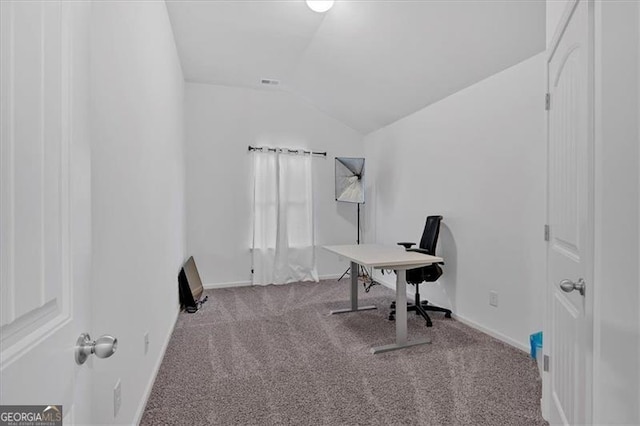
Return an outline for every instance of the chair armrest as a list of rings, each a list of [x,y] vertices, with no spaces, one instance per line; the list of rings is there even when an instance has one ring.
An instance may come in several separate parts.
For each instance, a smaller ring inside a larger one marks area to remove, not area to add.
[[[409,248],[417,243],[409,242],[398,242],[397,244],[405,247],[405,249],[411,249]]]

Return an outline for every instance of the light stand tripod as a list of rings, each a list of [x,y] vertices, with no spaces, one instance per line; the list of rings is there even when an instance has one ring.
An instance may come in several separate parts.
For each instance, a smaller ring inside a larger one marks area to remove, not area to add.
[[[335,157],[335,197],[336,201],[353,203],[357,203],[357,244],[360,245],[360,204],[365,203],[365,184],[364,180],[365,174],[365,158],[343,157]],[[352,278],[363,277],[365,281],[364,285],[367,292],[372,284],[368,287],[366,281],[373,282],[369,274],[364,266],[360,265],[357,269],[357,277]],[[351,273],[351,268],[348,268],[340,277],[338,281],[342,280],[346,275]]]
[[[357,203],[357,244],[360,245],[360,203]],[[364,266],[360,265],[358,267],[358,277],[362,277],[366,279],[370,279],[370,276]],[[338,281],[342,280],[346,276],[344,275],[350,274],[351,270],[349,266],[345,271],[340,277]]]

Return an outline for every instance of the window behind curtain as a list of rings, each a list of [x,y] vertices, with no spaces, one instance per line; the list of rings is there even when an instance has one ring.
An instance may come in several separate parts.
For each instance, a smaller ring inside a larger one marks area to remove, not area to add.
[[[310,155],[295,155],[280,153],[254,151],[253,156],[254,173],[253,240],[253,283],[258,285],[279,284],[300,281],[318,281],[315,250],[312,163]]]

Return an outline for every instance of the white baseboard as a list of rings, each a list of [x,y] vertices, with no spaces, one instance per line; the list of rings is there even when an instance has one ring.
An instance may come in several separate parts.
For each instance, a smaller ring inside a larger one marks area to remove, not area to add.
[[[225,288],[244,287],[251,286],[253,282],[249,281],[239,281],[237,282],[217,283],[213,283],[203,284],[203,289],[220,289]],[[342,274],[329,274],[325,275],[320,275],[318,279],[323,280],[335,279],[339,278]]]
[[[213,283],[203,284],[203,288],[206,289],[220,289],[224,288],[243,287],[250,286],[252,285],[251,281],[240,281],[236,282],[218,283]]]
[[[147,384],[143,398],[136,412],[134,424],[139,425],[141,421],[142,417],[158,373],[166,352],[170,340],[176,325],[180,311],[180,307],[177,307],[173,324],[170,328],[164,341],[162,347],[152,374]]]
[[[329,280],[336,279],[340,278],[343,274],[341,273],[339,274],[334,274],[320,275],[319,278],[321,280]]]
[[[455,319],[468,326],[482,332],[503,342],[515,348],[523,351],[529,353],[530,349],[527,345],[516,341],[507,336],[503,334],[485,327],[473,321],[466,318],[455,313],[452,313],[452,315]]]

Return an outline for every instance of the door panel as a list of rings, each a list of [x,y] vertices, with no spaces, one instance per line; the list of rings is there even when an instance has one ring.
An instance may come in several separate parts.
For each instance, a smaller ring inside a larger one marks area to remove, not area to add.
[[[30,346],[40,336],[44,336],[53,328],[69,319],[69,288],[68,213],[61,208],[68,203],[68,192],[60,189],[68,185],[68,166],[63,159],[68,150],[69,137],[63,131],[61,107],[61,57],[49,54],[60,51],[60,5],[53,3],[42,4],[26,2],[17,6],[12,3],[3,4],[2,23],[8,34],[3,39],[2,51],[13,53],[13,63],[3,61],[3,93],[8,95],[4,100],[7,104],[3,111],[2,168],[2,229],[7,231],[2,238],[2,318],[0,329],[3,348],[3,361],[7,361],[22,348]],[[35,20],[39,25],[21,25]]]
[[[581,316],[581,312],[575,308],[566,298],[556,292],[554,296],[553,311],[553,317],[557,325],[554,329],[553,336],[553,348],[552,356],[555,361],[552,376],[552,384],[554,403],[558,408],[563,424],[575,424],[575,409],[574,386],[578,372],[575,367],[579,349],[575,341],[577,330],[576,326]]]
[[[78,335],[89,328],[90,226],[90,167],[87,111],[88,107],[88,45],[88,4],[83,2],[41,1],[4,1],[0,3],[1,106],[0,173],[0,352],[0,404],[62,404],[64,414],[75,411],[86,412],[83,406],[74,411],[74,402],[87,406],[88,398],[77,394],[76,389],[88,387],[88,368],[82,369],[74,363],[73,351]]]
[[[553,423],[582,424],[587,422],[589,406],[587,387],[588,368],[587,363],[589,323],[586,303],[591,297],[588,286],[584,297],[578,290],[563,292],[558,284],[566,279],[576,282],[580,279],[588,280],[592,277],[593,235],[592,211],[593,187],[592,155],[593,144],[591,104],[592,82],[590,23],[591,5],[586,1],[579,1],[569,5],[573,10],[548,62],[548,82],[551,102],[548,117],[548,222],[551,230],[548,248],[549,323],[544,343],[549,342],[550,376],[548,381],[551,412],[549,420]]]

